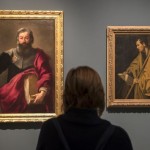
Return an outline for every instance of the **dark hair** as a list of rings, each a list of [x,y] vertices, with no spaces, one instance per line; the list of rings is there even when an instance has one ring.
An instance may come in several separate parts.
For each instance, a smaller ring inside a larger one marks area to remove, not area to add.
[[[18,42],[18,37],[20,33],[27,32],[29,33],[30,39],[32,41],[30,41],[32,45],[34,41],[33,33],[30,29],[26,28],[21,28],[19,29],[18,29],[16,37],[16,38]]]
[[[145,36],[140,36],[135,40],[138,41],[139,40],[142,45],[144,42],[147,47],[149,45],[148,40],[149,39]]]
[[[100,115],[101,115],[104,110],[105,105],[104,94],[103,86],[99,74],[93,69],[87,66],[81,66],[74,69],[74,68],[69,71],[67,75],[65,83],[65,87],[63,97],[63,104],[64,110],[65,112],[71,108],[75,107],[76,108],[97,108]]]

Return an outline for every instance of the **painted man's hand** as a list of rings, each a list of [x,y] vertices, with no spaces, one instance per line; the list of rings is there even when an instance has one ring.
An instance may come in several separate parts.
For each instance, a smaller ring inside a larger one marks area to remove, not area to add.
[[[133,83],[135,84],[139,83],[139,80],[136,78],[134,78]]]
[[[40,92],[34,95],[31,96],[35,98],[34,99],[33,103],[36,104],[42,104],[44,100],[44,98],[46,94],[46,92],[44,91],[40,91]]]

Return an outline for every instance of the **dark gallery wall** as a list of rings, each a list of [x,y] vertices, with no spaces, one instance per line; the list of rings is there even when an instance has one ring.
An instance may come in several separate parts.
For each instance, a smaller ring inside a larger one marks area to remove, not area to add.
[[[64,78],[70,68],[75,67],[79,65],[88,65],[92,67],[98,71],[102,78],[103,84],[106,89],[106,27],[111,25],[118,26],[118,25],[125,26],[135,25],[142,26],[150,26],[150,0],[132,0],[128,1],[124,0],[61,0],[27,0],[23,1],[19,0],[0,0],[0,9],[3,10],[60,10],[64,11]],[[149,111],[144,109],[140,110],[134,109],[128,110],[121,110],[105,111],[102,117],[109,120],[114,124],[121,126],[127,131],[131,139],[133,144],[134,150],[145,150],[149,149],[150,145],[149,138],[150,140],[150,116]],[[0,150],[11,150],[9,149],[18,150],[35,150],[37,142],[41,124],[33,123],[21,123],[23,124],[12,123],[8,124],[0,123]]]

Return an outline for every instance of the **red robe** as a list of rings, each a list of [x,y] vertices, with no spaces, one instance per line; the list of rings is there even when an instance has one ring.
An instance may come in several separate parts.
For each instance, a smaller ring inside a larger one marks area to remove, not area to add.
[[[38,79],[38,81],[37,85],[38,89],[43,86],[46,87],[50,87],[51,85],[51,75],[52,75],[50,67],[48,58],[42,50],[37,50],[37,51],[34,62],[34,68],[31,68],[24,71],[14,76],[10,81],[0,88],[0,108],[2,113],[19,113],[28,112],[26,113],[34,112],[38,113],[43,112],[50,112],[52,107],[51,104],[51,93],[50,91],[48,95],[46,95],[45,99],[44,104],[39,104],[37,105],[35,104],[31,106],[28,106],[25,99],[24,92],[24,85],[23,87],[24,82],[24,78],[26,75],[33,74],[37,75]]]

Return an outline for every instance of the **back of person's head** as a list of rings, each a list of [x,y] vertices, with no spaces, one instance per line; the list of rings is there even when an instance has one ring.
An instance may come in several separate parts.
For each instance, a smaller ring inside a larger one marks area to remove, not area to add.
[[[105,105],[104,94],[103,86],[99,74],[93,69],[87,66],[79,66],[79,67],[71,69],[68,73],[66,78],[65,85],[64,93],[63,98],[64,110],[65,112],[69,110],[71,108],[93,108],[98,110],[100,116],[104,110]]]

